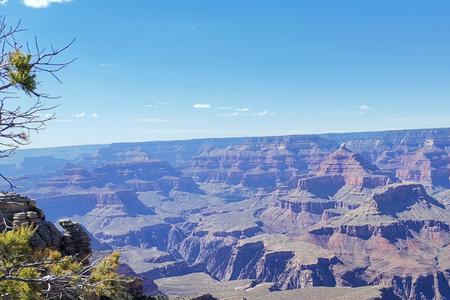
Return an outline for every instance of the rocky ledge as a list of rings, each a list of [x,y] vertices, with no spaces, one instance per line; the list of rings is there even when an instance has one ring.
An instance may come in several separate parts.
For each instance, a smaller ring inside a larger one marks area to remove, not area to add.
[[[91,242],[87,233],[81,225],[67,220],[61,220],[60,225],[64,228],[64,233],[60,232],[53,223],[46,221],[43,211],[37,207],[35,202],[27,197],[14,193],[2,193],[0,196],[0,217],[4,220],[0,226],[0,230],[7,230],[23,226],[35,226],[36,230],[30,241],[32,247],[37,248],[50,248],[59,250],[62,254],[71,255],[83,259],[91,254]]]

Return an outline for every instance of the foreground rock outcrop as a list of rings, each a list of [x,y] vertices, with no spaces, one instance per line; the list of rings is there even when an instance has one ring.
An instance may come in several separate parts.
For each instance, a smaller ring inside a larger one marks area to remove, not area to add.
[[[0,226],[0,230],[5,230],[22,226],[35,226],[36,230],[30,241],[32,247],[39,248],[51,248],[56,249],[65,254],[77,257],[81,260],[89,256],[92,252],[90,239],[86,231],[80,225],[69,220],[63,220],[60,223],[64,230],[64,234],[60,232],[53,223],[46,221],[43,211],[37,207],[35,202],[27,197],[13,193],[2,193],[0,196],[0,215],[4,221]]]

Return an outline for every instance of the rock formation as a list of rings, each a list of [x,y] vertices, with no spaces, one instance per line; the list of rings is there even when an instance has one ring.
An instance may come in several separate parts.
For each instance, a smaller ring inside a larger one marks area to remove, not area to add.
[[[396,172],[399,178],[405,181],[410,181],[421,182],[432,185],[438,186],[449,187],[450,183],[449,179],[450,171],[448,167],[450,162],[447,152],[443,149],[436,146],[433,140],[427,140],[424,146],[413,153],[405,155],[401,160],[399,169]]]
[[[306,190],[322,196],[332,195],[337,192],[340,188],[346,185],[359,189],[366,188],[374,188],[378,186],[383,186],[396,180],[382,172],[374,165],[365,160],[362,156],[349,150],[345,144],[342,144],[340,148],[326,157],[324,161],[320,164],[317,171],[313,177],[301,178],[298,182],[298,189],[302,190]]]
[[[0,214],[3,220],[0,230],[6,230],[23,226],[32,226],[37,227],[30,241],[32,247],[39,248],[52,248],[60,251],[65,254],[74,256],[83,259],[91,254],[91,248],[90,239],[86,231],[78,224],[65,219],[59,223],[64,229],[64,234],[59,231],[53,223],[46,221],[43,211],[36,207],[36,203],[28,197],[13,193],[2,193],[0,196]]]
[[[194,281],[196,272],[206,273],[211,286],[229,291],[237,295],[267,296],[274,295],[300,295],[308,300],[310,295],[345,295],[349,297],[395,299],[448,299],[450,274],[450,216],[448,212],[450,204],[449,174],[450,129],[426,129],[382,132],[158,142],[117,144],[83,148],[46,150],[45,158],[53,153],[59,158],[45,160],[44,153],[25,152],[42,156],[32,167],[32,171],[26,172],[20,162],[7,162],[6,170],[29,175],[18,183],[34,198],[50,220],[68,217],[85,227],[96,251],[121,251],[125,270],[145,277],[149,290],[155,290],[153,281],[166,283],[186,275]],[[31,200],[14,196],[16,201],[0,201],[0,210],[8,218],[10,226],[39,223],[35,245],[51,245],[70,254],[75,244],[84,246],[80,226],[63,221],[64,235],[45,219],[42,212]],[[242,293],[233,289],[242,282],[246,283]],[[80,150],[81,156],[70,154]]]
[[[230,185],[234,185],[241,184],[245,187],[272,190],[279,186],[291,186],[296,184],[291,178],[307,173],[309,169],[314,167],[314,163],[318,160],[332,147],[332,143],[316,137],[287,137],[279,140],[268,138],[259,140],[257,139],[247,141],[243,144],[221,148],[213,148],[203,152],[199,155],[193,158],[191,162],[184,168],[185,172],[200,182],[223,182]],[[314,148],[312,153],[310,148]]]
[[[364,204],[342,216],[311,229],[309,241],[320,244],[337,255],[342,261],[346,262],[348,270],[338,276],[348,284],[353,285],[359,281],[363,284],[382,284],[387,297],[406,299],[445,299],[448,295],[448,281],[445,276],[450,270],[449,260],[442,260],[442,256],[447,254],[447,248],[450,242],[450,214],[443,205],[427,194],[423,186],[419,184],[398,184],[382,188],[374,193]]]
[[[72,222],[73,221],[65,219],[58,222],[64,230],[63,237],[61,243],[61,248],[64,254],[74,256],[83,259],[87,258],[92,252],[91,247],[91,243],[90,238],[86,231],[80,224]]]

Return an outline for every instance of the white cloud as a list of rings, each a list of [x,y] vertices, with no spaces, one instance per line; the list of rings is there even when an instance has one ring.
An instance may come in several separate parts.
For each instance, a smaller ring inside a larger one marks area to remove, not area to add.
[[[79,113],[77,113],[70,116],[74,117],[79,118],[83,118],[87,115],[86,114],[85,112],[81,112]]]
[[[99,65],[102,67],[112,67],[112,64],[110,63],[103,63]]]
[[[55,119],[54,122],[59,122],[63,123],[64,121],[64,123],[69,122],[73,122],[73,120],[69,119]]]
[[[359,105],[359,110],[360,114],[364,115],[365,114],[369,111],[373,110],[373,108],[367,105],[361,105],[360,107]]]
[[[23,4],[29,7],[36,8],[45,8],[49,6],[54,3],[68,3],[72,1],[70,0],[23,0]]]
[[[148,108],[158,108],[158,107],[166,105],[166,106],[171,105],[175,105],[175,102],[173,101],[159,101],[155,104],[146,104],[145,107]]]
[[[359,110],[365,111],[372,110],[373,110],[373,108],[367,105],[361,105],[360,107],[359,105]]]
[[[238,112],[227,112],[225,113],[221,113],[220,116],[223,117],[237,116],[241,114]]]
[[[156,123],[167,123],[174,122],[174,119],[170,118],[143,118],[135,120],[139,122]]]
[[[263,111],[257,112],[252,115],[257,116],[272,116],[276,114],[272,112],[267,111],[269,110],[265,110]]]
[[[0,5],[7,5],[5,4],[9,1],[7,0],[0,0]]]
[[[152,104],[148,104],[146,105],[145,106],[145,107],[150,108],[158,108],[158,105]]]
[[[333,111],[325,113],[326,116],[336,116],[341,114],[341,110],[340,109],[336,109]]]
[[[224,117],[231,116],[247,116],[250,109],[246,107],[242,108],[238,108],[234,110],[236,111],[223,113],[222,112],[221,116],[226,116]],[[228,106],[230,107],[224,107],[218,108],[221,110],[226,111],[232,109],[232,107]]]
[[[97,118],[99,117],[99,114],[95,112],[93,112],[89,114],[85,112],[82,112],[78,113],[70,115],[70,117],[75,118],[81,119],[86,117]]]
[[[211,107],[210,104],[200,103],[196,104],[195,105],[194,103],[193,108],[198,109],[209,109]]]

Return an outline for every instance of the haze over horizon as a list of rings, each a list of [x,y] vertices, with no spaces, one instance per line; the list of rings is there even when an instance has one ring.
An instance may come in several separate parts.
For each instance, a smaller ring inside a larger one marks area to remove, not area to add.
[[[63,45],[76,36],[77,41],[65,55],[79,59],[61,74],[63,85],[47,81],[43,89],[62,98],[51,103],[60,105],[56,111],[57,117],[43,133],[32,136],[31,148],[73,145],[141,141],[223,137],[256,136],[449,127],[450,66],[450,33],[449,2],[393,1],[331,3],[324,1],[284,1],[280,4],[270,1],[235,1],[217,2],[191,1],[136,1],[132,3],[78,0],[0,0],[0,11],[11,24],[21,19],[24,27],[29,29],[24,38],[38,37],[42,45]]]
[[[274,135],[246,135],[238,136],[204,137],[184,138],[166,139],[140,140],[133,140],[115,141],[104,143],[93,143],[77,144],[73,144],[50,146],[35,146],[32,144],[27,145],[17,150],[19,151],[24,150],[28,150],[50,148],[58,148],[84,146],[106,145],[115,144],[136,144],[141,143],[164,142],[172,142],[183,141],[198,140],[221,139],[259,138],[270,137],[296,136],[335,135],[343,134],[372,133],[395,132],[410,131],[433,130],[450,129],[450,127],[437,127],[433,128],[402,128],[394,129],[378,130],[356,131],[332,131],[312,133],[290,133]]]

